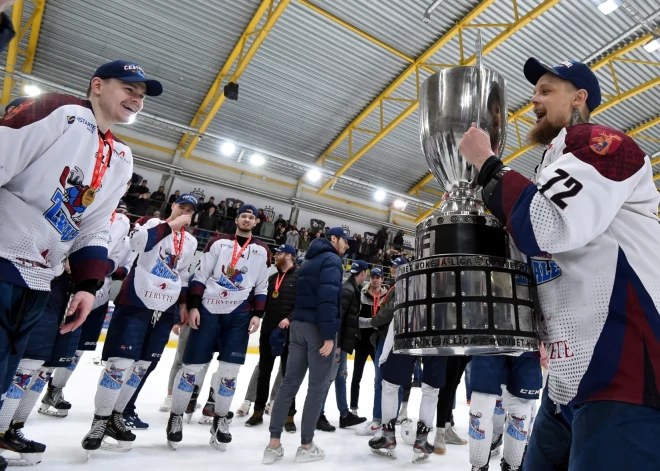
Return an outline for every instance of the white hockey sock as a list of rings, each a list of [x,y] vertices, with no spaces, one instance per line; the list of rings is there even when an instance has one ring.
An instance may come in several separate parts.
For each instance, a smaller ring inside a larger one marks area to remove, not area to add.
[[[53,387],[64,388],[77,366],[84,351],[79,350],[76,351],[72,361],[68,366],[64,367],[60,367],[56,368],[54,374],[53,374],[51,383]]]
[[[218,367],[217,373],[212,377],[212,383],[215,399],[215,415],[222,417],[226,416],[230,409],[233,398],[235,393],[237,376],[241,365],[220,361]]]
[[[534,422],[537,411],[537,400],[532,400],[531,403],[531,410],[529,426],[529,430],[527,436],[527,444],[529,444],[533,430]]]
[[[439,388],[434,388],[423,382],[422,383],[422,396],[420,406],[419,421],[423,422],[426,427],[433,428],[433,424],[437,409],[438,396],[439,392]]]
[[[505,432],[503,440],[504,450],[503,456],[507,463],[512,467],[520,467],[528,436],[532,406],[532,400],[527,400],[511,396],[510,400],[507,405],[506,423]]]
[[[185,412],[193,392],[194,386],[196,383],[196,376],[201,372],[205,365],[201,364],[192,364],[190,365],[184,364],[175,379],[172,392],[172,401],[171,412],[177,415],[181,415]]]
[[[122,387],[118,398],[113,410],[122,414],[126,406],[133,396],[140,383],[144,377],[151,363],[150,361],[141,360],[134,363],[130,377],[127,373],[128,379],[124,383]]]
[[[494,441],[499,434],[500,437],[503,433],[504,424],[506,415],[505,416],[506,407],[505,398],[507,393],[505,384],[502,386],[503,392],[502,397],[498,397],[496,403],[493,413],[493,436],[492,440]]]
[[[0,414],[0,433],[4,433],[8,430],[21,401],[30,385],[33,374],[43,365],[44,361],[38,360],[22,359],[19,364],[18,368],[12,382],[7,390]]]
[[[95,414],[104,417],[109,417],[112,413],[119,397],[122,387],[128,376],[134,363],[134,360],[124,358],[112,357],[108,360],[101,374],[95,397]]]
[[[485,465],[489,460],[493,431],[493,411],[498,399],[495,395],[473,392],[471,400],[469,418],[469,446],[470,462],[472,466],[481,467]]]
[[[52,367],[41,367],[32,374],[29,387],[26,390],[14,415],[13,422],[25,423],[49,380],[54,370]]]
[[[396,385],[385,380],[382,380],[382,398],[381,402],[382,424],[389,424],[390,421],[396,418],[398,409],[398,399],[399,385]]]

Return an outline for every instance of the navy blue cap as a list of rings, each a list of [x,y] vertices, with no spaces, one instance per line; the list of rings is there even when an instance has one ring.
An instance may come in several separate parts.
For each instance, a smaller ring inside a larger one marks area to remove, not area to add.
[[[12,107],[18,106],[25,101],[31,97],[25,96],[21,97],[18,97],[13,100],[7,105],[5,109],[5,113]]]
[[[408,260],[403,257],[400,256],[391,261],[394,266],[399,266],[404,265],[409,263]]]
[[[251,212],[251,214],[255,215],[255,217],[257,216],[258,212],[255,206],[248,204],[243,204],[239,209],[237,213],[237,217],[244,213]]]
[[[379,277],[383,277],[384,275],[382,269],[376,267],[372,269],[370,273],[370,277],[379,276]]]
[[[187,193],[181,195],[176,199],[175,203],[180,204],[190,204],[192,205],[194,210],[197,210],[198,200],[196,196],[192,194]]]
[[[304,261],[304,256],[301,256],[296,259],[295,264],[298,265],[302,264]]]
[[[365,261],[361,260],[357,260],[352,263],[352,264],[350,268],[350,272],[354,274],[356,274],[366,270],[368,270],[368,265]]]
[[[587,91],[588,95],[586,103],[590,112],[597,108],[600,104],[602,99],[601,94],[601,90],[598,79],[592,70],[588,66],[583,63],[571,60],[564,61],[554,66],[550,66],[535,58],[529,58],[524,66],[524,74],[529,82],[535,85],[542,76],[549,73],[572,83],[579,89],[583,89]]]
[[[296,249],[292,246],[288,244],[283,244],[276,248],[274,252],[283,253],[281,252],[290,254],[295,257],[296,253]]]
[[[91,78],[99,77],[103,79],[114,78],[126,82],[143,82],[146,86],[146,95],[151,96],[157,96],[162,94],[163,88],[160,82],[152,79],[147,78],[142,68],[137,64],[126,61],[118,60],[101,65]]]
[[[348,241],[352,241],[353,240],[345,229],[341,227],[335,227],[330,229],[326,232],[325,236],[330,236],[335,235],[335,236],[343,238]]]

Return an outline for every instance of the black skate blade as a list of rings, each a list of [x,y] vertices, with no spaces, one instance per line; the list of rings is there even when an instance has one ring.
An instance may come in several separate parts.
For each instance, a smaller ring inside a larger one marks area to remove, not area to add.
[[[371,448],[371,451],[375,454],[379,456],[385,457],[393,460],[397,459],[396,453],[395,450],[393,450],[375,449]]]
[[[42,405],[38,410],[38,413],[48,416],[58,418],[64,418],[68,416],[68,409],[52,409],[51,406]]]

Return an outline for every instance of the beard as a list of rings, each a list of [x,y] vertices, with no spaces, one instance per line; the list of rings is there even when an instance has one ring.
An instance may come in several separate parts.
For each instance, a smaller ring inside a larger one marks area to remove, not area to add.
[[[546,117],[541,124],[536,126],[530,130],[527,136],[527,140],[530,144],[535,145],[548,146],[554,138],[558,136],[558,135],[565,126],[564,125],[558,126],[550,123]]]

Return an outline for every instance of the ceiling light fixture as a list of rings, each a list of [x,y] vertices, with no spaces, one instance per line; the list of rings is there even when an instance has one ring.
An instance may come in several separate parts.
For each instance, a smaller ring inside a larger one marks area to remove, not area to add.
[[[37,96],[41,94],[42,92],[40,88],[34,85],[32,85],[28,84],[24,86],[24,90],[25,94],[31,97]]]
[[[618,9],[621,4],[621,0],[606,0],[598,5],[598,9],[605,15],[608,15],[617,9]]]
[[[230,156],[235,153],[236,147],[233,143],[229,141],[224,141],[226,142],[223,142],[220,148],[221,153],[225,156]]]
[[[377,190],[374,194],[374,199],[379,202],[383,201],[385,199],[386,195],[385,191],[381,190]]]
[[[255,166],[261,166],[265,164],[265,158],[259,154],[253,154],[250,159],[250,163]]]
[[[319,170],[315,169],[310,169],[307,173],[307,179],[311,182],[318,182],[321,178],[321,173]]]

